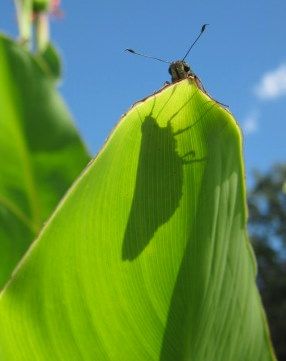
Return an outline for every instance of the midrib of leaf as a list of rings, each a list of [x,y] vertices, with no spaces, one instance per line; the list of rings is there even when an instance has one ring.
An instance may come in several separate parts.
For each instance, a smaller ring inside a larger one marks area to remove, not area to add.
[[[7,107],[9,116],[14,126],[12,128],[15,136],[17,149],[23,164],[25,188],[27,192],[31,213],[32,218],[29,222],[33,230],[37,232],[41,226],[40,207],[36,190],[34,175],[29,152],[21,124],[22,115],[21,110],[22,105],[19,101],[21,98],[19,93],[10,75],[13,69],[11,67],[6,56],[0,59],[0,67],[2,70],[6,91],[2,93],[3,101]],[[22,211],[15,211],[18,207],[14,205],[10,201],[10,207],[12,204],[13,213],[23,221],[23,219],[20,215]],[[2,44],[2,49],[6,52],[4,47]],[[12,99],[15,101],[13,105]],[[7,206],[7,201],[6,204],[2,203]],[[29,217],[23,217],[27,219]]]
[[[14,202],[10,201],[9,199],[2,195],[0,195],[0,204],[1,204],[18,218],[18,220],[21,220],[24,225],[30,229],[32,233],[36,234],[38,231],[38,227],[34,224],[31,221]]]

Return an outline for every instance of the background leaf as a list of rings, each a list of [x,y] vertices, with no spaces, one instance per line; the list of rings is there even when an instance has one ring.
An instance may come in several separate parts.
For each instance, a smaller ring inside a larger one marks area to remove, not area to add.
[[[56,80],[60,79],[62,71],[61,67],[61,63],[59,55],[53,44],[49,43],[48,44],[43,52],[36,55],[36,58],[48,76],[50,76]]]
[[[89,156],[72,122],[69,114],[61,99],[55,89],[52,79],[39,64],[34,57],[10,39],[0,36],[0,181],[0,252],[1,256],[0,277],[0,287],[4,284],[17,263],[49,215],[72,182],[88,162]]]
[[[270,343],[263,310],[255,284],[256,266],[246,234],[246,207],[240,131],[231,114],[204,94],[189,79],[170,86],[137,104],[123,117],[101,152],[69,192],[21,264],[10,283],[2,293],[0,301],[0,349],[5,360],[123,360],[269,361],[275,359]]]

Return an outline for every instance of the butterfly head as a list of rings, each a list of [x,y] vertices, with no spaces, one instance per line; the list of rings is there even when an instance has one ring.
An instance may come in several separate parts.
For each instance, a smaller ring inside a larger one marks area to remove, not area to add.
[[[174,82],[185,79],[189,77],[194,75],[194,74],[190,67],[185,61],[180,60],[178,61],[172,62],[169,67],[169,74],[171,75],[172,81],[173,82]]]

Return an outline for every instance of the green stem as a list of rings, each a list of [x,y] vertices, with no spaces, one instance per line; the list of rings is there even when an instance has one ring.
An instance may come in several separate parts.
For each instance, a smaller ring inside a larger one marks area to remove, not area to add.
[[[49,28],[48,13],[46,12],[41,12],[43,13],[39,13],[36,15],[35,24],[35,32],[36,50],[39,52],[43,52],[46,48],[49,42]]]
[[[28,48],[32,47],[31,46],[32,30],[32,0],[15,0],[15,3],[17,15],[19,31],[20,41]]]

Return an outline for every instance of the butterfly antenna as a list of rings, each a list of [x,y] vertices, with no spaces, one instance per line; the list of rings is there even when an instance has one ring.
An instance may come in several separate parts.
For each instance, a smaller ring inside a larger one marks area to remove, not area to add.
[[[150,56],[143,54],[137,52],[132,49],[125,49],[125,51],[126,51],[133,54],[141,56],[147,58],[155,60],[169,64],[171,64],[171,62],[164,60],[160,58]]]
[[[184,57],[183,57],[182,61],[184,61],[190,52],[193,47],[199,39],[205,30],[206,28],[209,24],[204,24],[201,29],[200,33],[195,40],[191,46],[188,50]]]

